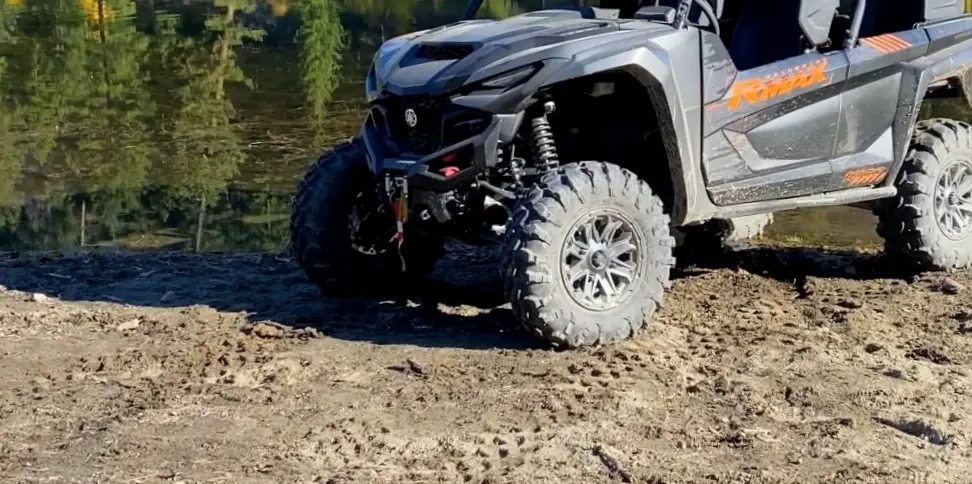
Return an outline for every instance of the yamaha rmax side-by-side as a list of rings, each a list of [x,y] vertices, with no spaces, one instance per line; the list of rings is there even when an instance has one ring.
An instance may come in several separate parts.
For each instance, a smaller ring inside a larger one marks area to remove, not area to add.
[[[308,171],[295,196],[291,225],[292,251],[310,279],[324,291],[426,277],[443,254],[446,238],[472,244],[500,244],[505,294],[522,326],[541,340],[560,348],[609,343],[628,338],[644,326],[662,303],[677,248],[698,236],[714,238],[719,244],[757,234],[776,211],[847,204],[873,210],[888,252],[926,270],[949,270],[972,265],[972,125],[953,119],[916,120],[923,99],[970,97],[967,71],[972,63],[972,17],[962,0],[603,0],[597,8],[582,6],[535,11],[500,20],[475,19],[482,0],[470,0],[461,21],[389,40],[377,52],[365,83],[370,110],[358,136],[323,155]]]

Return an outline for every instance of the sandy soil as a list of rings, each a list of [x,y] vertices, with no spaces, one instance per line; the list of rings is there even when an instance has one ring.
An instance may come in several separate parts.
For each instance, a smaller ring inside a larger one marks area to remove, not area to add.
[[[154,253],[0,254],[0,413],[0,482],[237,482],[710,483],[967,483],[972,475],[972,297],[972,274],[928,275],[906,280],[892,278],[887,263],[871,256],[759,249],[738,253],[730,267],[680,272],[663,311],[649,329],[632,341],[605,348],[566,352],[531,348],[503,307],[491,255],[464,251],[443,262],[435,281],[403,300],[324,300],[288,258],[270,255],[207,255]]]

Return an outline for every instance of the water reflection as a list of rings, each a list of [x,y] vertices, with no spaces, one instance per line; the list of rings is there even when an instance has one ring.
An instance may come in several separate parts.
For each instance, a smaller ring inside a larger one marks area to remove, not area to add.
[[[0,0],[0,197],[0,249],[31,249],[105,245],[151,248],[194,248],[225,251],[278,250],[285,247],[289,197],[307,164],[324,148],[356,132],[361,119],[364,74],[375,50],[383,39],[457,19],[466,0],[217,0],[213,1],[115,0]],[[873,240],[873,219],[867,212],[839,209],[781,215],[773,236],[805,243],[854,244],[870,241],[857,227],[867,228]],[[486,0],[480,14],[501,18],[527,10],[571,4],[570,0]],[[969,110],[959,103],[926,103],[923,114],[968,118]]]
[[[0,205],[3,219],[0,243],[6,248],[46,248],[123,242],[133,237],[153,239],[151,231],[175,234],[175,239],[194,232],[193,245],[229,249],[271,249],[263,227],[244,237],[225,235],[233,225],[223,219],[243,207],[258,207],[246,215],[278,209],[273,192],[230,190],[231,185],[252,184],[253,180],[240,179],[241,168],[249,159],[245,143],[256,141],[234,103],[257,86],[238,61],[238,54],[249,45],[257,45],[265,37],[267,20],[257,13],[260,7],[270,12],[270,19],[290,15],[290,9],[279,3],[261,5],[251,0],[223,0],[210,4],[191,4],[185,7],[127,0],[8,0],[2,10],[0,93],[3,114],[0,123],[3,151],[0,155]],[[302,36],[314,42],[308,49],[299,49],[302,57],[319,60],[308,66],[318,72],[337,72],[337,58],[318,55],[330,42],[342,47],[339,27],[336,34],[320,39],[316,30]],[[337,85],[317,82],[305,86],[316,112]],[[330,8],[331,0],[307,0],[307,6]],[[337,11],[322,10],[333,17]]]

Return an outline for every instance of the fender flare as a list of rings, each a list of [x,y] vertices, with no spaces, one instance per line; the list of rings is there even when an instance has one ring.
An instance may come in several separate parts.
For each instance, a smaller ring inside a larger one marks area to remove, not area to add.
[[[702,123],[701,66],[699,62],[684,62],[675,67],[671,59],[698,57],[700,39],[698,33],[688,28],[682,35],[665,38],[663,46],[652,42],[639,45],[612,45],[607,48],[591,49],[577,54],[560,69],[550,74],[543,82],[546,87],[566,81],[604,72],[623,71],[634,77],[646,90],[652,102],[664,143],[673,191],[671,220],[674,226],[706,218],[712,212],[701,168]]]

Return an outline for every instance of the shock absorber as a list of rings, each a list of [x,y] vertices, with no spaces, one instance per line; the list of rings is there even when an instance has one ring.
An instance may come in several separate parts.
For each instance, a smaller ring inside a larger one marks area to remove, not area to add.
[[[555,111],[555,105],[553,101],[549,101],[543,104],[544,114],[531,120],[531,131],[533,147],[538,169],[542,172],[553,170],[559,167],[559,159],[554,141],[552,129],[547,115]]]

